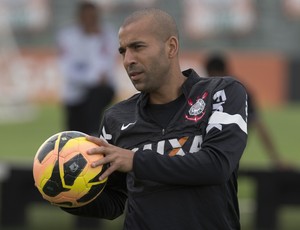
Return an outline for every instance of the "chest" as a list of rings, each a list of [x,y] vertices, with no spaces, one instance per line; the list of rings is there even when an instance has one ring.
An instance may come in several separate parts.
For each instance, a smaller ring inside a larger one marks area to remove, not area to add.
[[[68,39],[68,41],[64,43],[64,48],[66,52],[70,55],[74,57],[85,57],[85,58],[101,56],[105,51],[105,41],[104,37],[97,34],[93,35],[86,35],[79,33],[74,33],[72,37]]]
[[[133,111],[134,116],[128,116],[122,123],[117,125],[120,132],[116,132],[114,141],[116,145],[135,151],[139,149],[146,150],[152,150],[162,155],[183,155],[187,152],[197,152],[201,147],[201,145],[205,136],[207,123],[212,109],[212,103],[207,94],[201,94],[194,97],[180,99],[178,103],[170,107],[154,109],[150,111],[146,109],[141,112],[139,109]]]

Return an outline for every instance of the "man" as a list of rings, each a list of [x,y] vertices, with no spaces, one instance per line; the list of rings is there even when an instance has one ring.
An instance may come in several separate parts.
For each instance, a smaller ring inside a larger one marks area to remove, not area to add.
[[[123,58],[123,64],[135,88],[142,92],[107,109],[101,126],[102,138],[91,137],[87,139],[98,144],[99,148],[90,149],[89,154],[105,154],[104,158],[93,163],[93,168],[106,163],[111,165],[100,178],[110,177],[103,193],[94,201],[84,207],[64,210],[74,214],[112,219],[122,214],[126,205],[124,230],[160,230],[164,229],[177,230],[187,229],[192,230],[219,230],[240,229],[237,189],[238,164],[246,144],[247,135],[246,110],[246,95],[244,87],[238,82],[230,78],[201,78],[191,69],[181,72],[178,55],[179,50],[178,31],[173,18],[165,12],[158,9],[145,9],[134,13],[125,20],[119,31],[119,50]]]
[[[63,78],[62,101],[65,108],[66,118],[66,129],[80,131],[92,135],[98,135],[98,131],[103,110],[112,102],[114,95],[114,73],[113,68],[116,63],[117,47],[118,43],[113,32],[111,27],[101,20],[101,10],[92,2],[85,1],[78,4],[77,9],[77,22],[72,25],[62,29],[58,35],[59,59],[59,64]]]
[[[269,132],[260,115],[257,110],[257,106],[255,104],[252,96],[250,96],[249,91],[247,92],[248,98],[248,128],[252,127],[256,129],[262,143],[266,150],[266,154],[270,157],[272,163],[275,168],[280,170],[289,169],[293,167],[288,164],[281,157],[273,141]],[[227,61],[225,55],[219,54],[213,54],[207,57],[205,64],[205,68],[208,76],[210,77],[231,76],[229,69]]]

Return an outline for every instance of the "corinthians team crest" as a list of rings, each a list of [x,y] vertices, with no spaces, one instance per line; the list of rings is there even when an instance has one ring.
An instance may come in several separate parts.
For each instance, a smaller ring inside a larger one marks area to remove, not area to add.
[[[189,98],[188,103],[191,106],[188,112],[188,116],[186,113],[185,118],[188,120],[194,121],[196,122],[200,120],[204,116],[205,112],[205,108],[206,104],[204,100],[207,97],[208,93],[206,92],[205,91],[201,98],[197,98],[196,102],[194,104],[191,98],[190,100]]]

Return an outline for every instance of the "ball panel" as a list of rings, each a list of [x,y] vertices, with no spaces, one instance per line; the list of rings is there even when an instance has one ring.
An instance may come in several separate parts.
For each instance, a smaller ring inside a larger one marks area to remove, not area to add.
[[[76,132],[66,131],[67,132],[62,132],[60,136],[59,146],[58,148],[58,152],[62,151],[61,150],[69,141],[79,137],[83,137],[85,140],[86,134],[80,132]]]
[[[61,180],[59,169],[59,161],[58,159],[55,163],[51,176],[47,181],[43,187],[43,191],[47,196],[54,197],[58,195],[60,193],[67,190],[64,188]]]
[[[53,135],[53,136],[49,138],[49,139],[44,142],[37,152],[36,157],[39,161],[40,162],[42,162],[49,153],[51,153],[52,150],[54,150],[56,141],[57,140],[59,135]]]
[[[62,202],[54,202],[51,204],[63,207],[70,208],[74,206],[75,205],[71,202],[64,201]]]
[[[76,201],[79,203],[88,203],[96,198],[98,194],[100,194],[104,188],[106,184],[107,183],[103,183],[101,184],[95,185],[91,186],[91,187],[87,194],[83,196]]]
[[[46,179],[50,179],[52,174],[53,169],[57,160],[57,156],[53,150],[49,153],[47,158],[41,163],[36,159],[35,159],[33,167],[33,178],[34,176],[35,185],[40,187],[44,186],[45,182],[43,185],[42,182],[46,177]]]
[[[109,167],[108,164],[106,164],[102,166],[102,170],[99,172],[97,169],[98,173],[99,174],[95,175],[96,172],[92,172],[94,173],[90,176],[89,175],[86,177],[87,179],[91,178],[88,182],[89,184],[100,183],[98,182],[102,183],[102,181],[99,181],[99,177],[103,174],[108,167]]]
[[[58,149],[59,156],[65,158],[65,162],[66,161],[73,157],[74,152],[81,152],[80,149],[81,142],[82,142],[86,141],[85,137],[81,138],[77,138],[69,140],[65,143],[62,145],[64,146]],[[59,143],[60,141],[60,145],[61,143],[61,139],[60,139]],[[85,152],[87,150],[85,149],[83,152]]]
[[[68,161],[63,164],[64,183],[65,188],[66,187],[71,186],[75,183],[74,182],[79,175],[86,166],[87,164],[87,162],[84,156],[80,153],[78,153],[78,154],[74,156]]]

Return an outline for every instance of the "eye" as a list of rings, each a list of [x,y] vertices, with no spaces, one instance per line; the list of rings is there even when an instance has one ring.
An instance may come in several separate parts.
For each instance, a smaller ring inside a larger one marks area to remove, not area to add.
[[[136,50],[139,50],[145,47],[145,45],[140,44],[136,44],[132,47]]]
[[[134,46],[134,49],[137,49],[141,47],[142,46],[138,44]]]
[[[119,48],[119,53],[122,55],[124,55],[126,50],[123,48]]]

